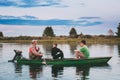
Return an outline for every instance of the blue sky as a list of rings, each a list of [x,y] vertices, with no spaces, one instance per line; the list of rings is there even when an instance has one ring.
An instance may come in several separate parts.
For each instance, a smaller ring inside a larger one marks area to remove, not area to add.
[[[84,34],[90,34],[94,35],[101,34],[107,34],[107,32],[110,28],[111,29],[115,32],[119,22],[120,22],[120,4],[119,6],[120,0],[0,0],[0,31],[2,31],[3,32],[5,36],[17,36],[21,35],[36,36],[41,36],[46,26],[52,26],[56,35],[67,35],[69,34],[69,30],[74,26],[76,30],[79,35],[82,31],[83,33]]]

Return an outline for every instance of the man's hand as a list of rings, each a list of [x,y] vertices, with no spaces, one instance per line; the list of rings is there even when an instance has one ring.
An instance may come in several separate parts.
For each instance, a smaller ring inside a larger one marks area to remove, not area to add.
[[[39,54],[39,56],[43,56],[43,54]]]
[[[74,52],[79,52],[79,50],[74,50]]]

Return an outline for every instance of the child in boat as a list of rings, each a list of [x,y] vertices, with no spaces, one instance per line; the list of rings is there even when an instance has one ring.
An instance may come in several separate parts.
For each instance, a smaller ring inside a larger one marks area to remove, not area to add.
[[[32,45],[29,49],[29,58],[32,59],[42,59],[40,58],[44,55],[39,52],[40,48],[36,46],[37,44],[37,40],[32,40]]]
[[[87,46],[86,45],[86,41],[84,40],[83,39],[80,43],[81,49],[79,50],[75,50],[76,57],[77,59],[84,58],[88,58],[89,56],[89,50]]]
[[[55,43],[54,42],[53,47],[51,50],[51,54],[52,52],[51,56],[52,54],[53,59],[63,59],[64,57],[62,50],[61,51],[58,47],[57,49],[57,43]]]

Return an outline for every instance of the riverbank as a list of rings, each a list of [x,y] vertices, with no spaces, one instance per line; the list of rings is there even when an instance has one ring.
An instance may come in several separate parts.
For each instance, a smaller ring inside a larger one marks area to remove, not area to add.
[[[98,37],[96,38],[58,38],[60,39],[54,38],[50,38],[42,39],[38,39],[38,43],[44,43],[49,42],[54,43],[52,42],[63,43],[75,42],[79,42],[84,39],[84,40],[88,41],[86,42],[91,44],[92,43],[96,44],[97,43],[111,43],[112,45],[112,43],[116,44],[120,43],[120,38],[115,38],[111,37],[113,38],[108,37],[110,38]],[[31,43],[31,40],[0,40],[1,43]]]

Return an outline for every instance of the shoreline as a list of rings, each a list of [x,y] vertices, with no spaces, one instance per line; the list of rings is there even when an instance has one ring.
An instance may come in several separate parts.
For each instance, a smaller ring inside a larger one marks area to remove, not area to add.
[[[87,41],[87,43],[94,44],[92,43],[96,44],[99,43],[97,44],[105,43],[118,44],[120,44],[120,38],[89,38],[91,39],[85,38],[70,38],[62,39],[64,38],[60,39],[53,38],[51,39],[38,39],[38,43],[47,43],[48,42],[53,43],[57,42],[58,43],[65,43],[74,42],[79,43],[82,39],[83,41],[83,39]],[[31,40],[0,40],[0,43],[31,43]]]

